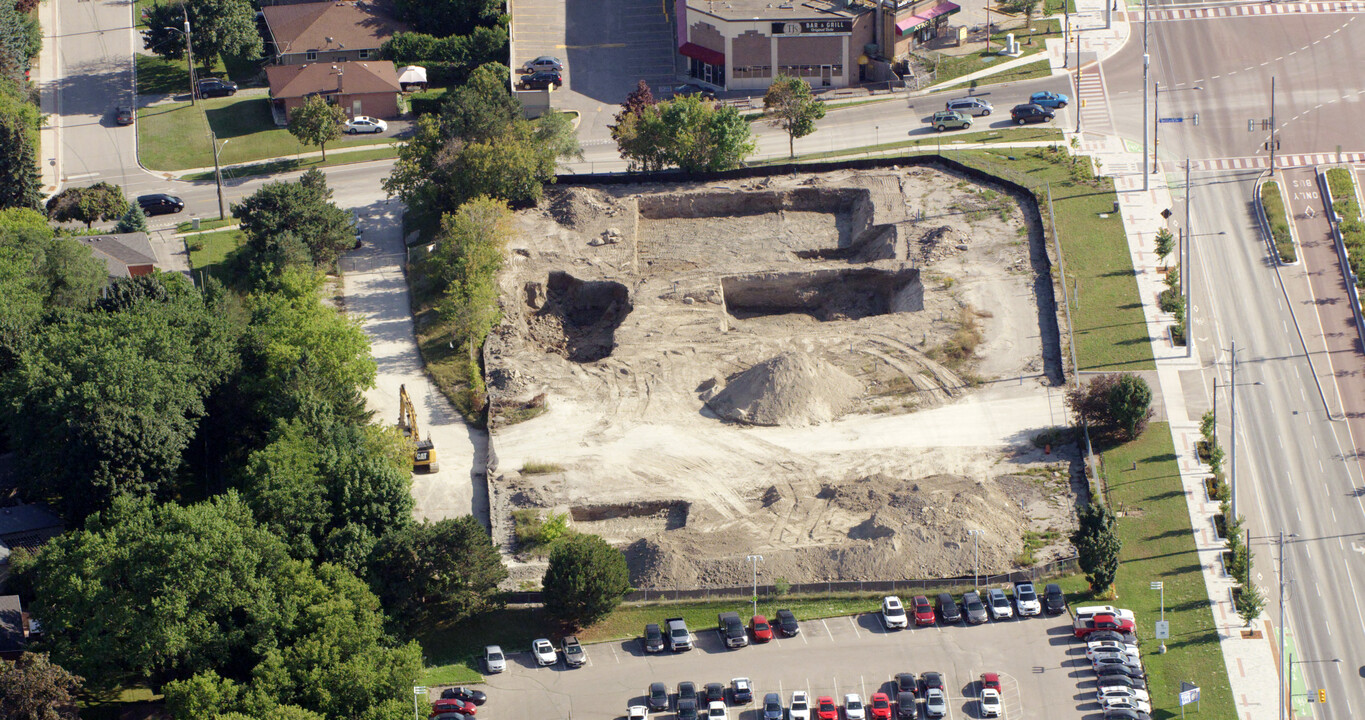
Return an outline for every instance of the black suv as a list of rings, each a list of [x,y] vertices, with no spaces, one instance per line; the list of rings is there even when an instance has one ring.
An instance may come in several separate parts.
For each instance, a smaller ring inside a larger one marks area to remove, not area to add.
[[[661,652],[664,648],[664,639],[659,625],[654,623],[650,623],[645,625],[644,642],[644,650],[648,653],[656,653]]]
[[[800,631],[798,623],[793,613],[789,610],[783,609],[779,609],[776,615],[774,625],[783,636],[790,637],[797,635]]]
[[[1011,111],[1011,117],[1017,124],[1022,125],[1028,123],[1037,123],[1050,121],[1055,118],[1055,112],[1035,104],[1024,104],[1013,107]]]
[[[551,71],[544,71],[535,73],[522,77],[521,82],[522,86],[527,89],[547,89],[562,86],[563,82],[560,73]]]
[[[943,623],[956,623],[961,622],[962,616],[958,606],[951,594],[947,593],[940,593],[937,597],[937,611]]]
[[[1047,584],[1043,596],[1043,609],[1046,614],[1051,615],[1056,615],[1066,611],[1065,595],[1058,584]]]
[[[237,92],[238,86],[235,82],[214,78],[205,78],[198,81],[197,86],[198,93],[200,98],[232,96]]]
[[[180,198],[162,193],[138,196],[137,202],[145,214],[149,216],[178,213],[184,209],[184,203]]]

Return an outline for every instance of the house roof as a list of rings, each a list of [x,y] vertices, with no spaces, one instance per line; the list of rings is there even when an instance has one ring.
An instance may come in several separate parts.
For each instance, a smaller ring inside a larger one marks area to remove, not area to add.
[[[388,61],[351,61],[349,62],[270,66],[266,68],[271,97],[277,99],[303,97],[318,94],[328,95],[341,94],[395,93],[401,90],[394,64]]]
[[[373,2],[314,2],[263,7],[262,12],[278,54],[297,54],[311,50],[326,51],[376,49],[395,33],[408,30],[407,26],[393,19]]]
[[[0,596],[0,653],[10,653],[19,651],[23,648],[24,640],[22,608],[19,596],[15,595]]]
[[[49,539],[61,533],[64,529],[64,524],[60,518],[41,505],[23,504],[0,508],[0,567],[8,562],[12,548],[23,547],[35,551]]]
[[[129,267],[155,265],[155,255],[146,233],[131,233],[76,237],[81,243],[91,248],[96,256],[105,262],[109,275],[113,277],[130,277]]]

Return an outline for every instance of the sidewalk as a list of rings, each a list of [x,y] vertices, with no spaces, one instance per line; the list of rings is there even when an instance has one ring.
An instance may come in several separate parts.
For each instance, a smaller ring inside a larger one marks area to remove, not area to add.
[[[43,32],[42,43],[35,74],[40,96],[40,109],[47,122],[40,130],[39,161],[43,191],[48,194],[54,194],[60,190],[61,156],[61,117],[60,94],[56,91],[60,80],[58,76],[58,0],[51,0],[38,6],[39,20]]]

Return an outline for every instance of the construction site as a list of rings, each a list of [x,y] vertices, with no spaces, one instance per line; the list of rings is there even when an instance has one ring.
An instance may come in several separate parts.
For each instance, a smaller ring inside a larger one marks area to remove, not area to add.
[[[489,337],[484,357],[490,402],[488,479],[493,537],[513,562],[513,582],[538,579],[544,560],[517,548],[510,514],[524,507],[565,514],[574,530],[600,535],[626,553],[635,587],[680,589],[747,583],[746,555],[764,555],[763,575],[795,582],[947,577],[972,574],[976,550],[967,531],[978,530],[981,572],[1003,572],[1065,556],[1084,477],[1076,477],[1076,458],[1054,451],[1039,435],[1066,423],[1063,363],[1051,258],[1031,197],[936,166],[919,165],[695,183],[552,186],[539,207],[521,211],[500,282],[504,319]]]

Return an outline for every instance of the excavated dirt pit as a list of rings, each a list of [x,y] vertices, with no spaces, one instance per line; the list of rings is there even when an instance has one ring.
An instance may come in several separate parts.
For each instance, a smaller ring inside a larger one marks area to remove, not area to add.
[[[961,544],[968,529],[982,529],[982,571],[1010,570],[1030,533],[1065,538],[1073,521],[1072,458],[1046,455],[1028,442],[1040,430],[1065,423],[1057,324],[1047,250],[1026,206],[1003,191],[937,169],[912,167],[709,183],[550,188],[543,207],[522,211],[501,286],[504,321],[490,334],[484,356],[490,403],[490,489],[495,540],[514,556],[509,515],[517,506],[569,513],[575,529],[600,535],[626,551],[636,587],[681,588],[743,583],[745,555],[760,551],[767,560],[760,573],[793,581],[959,576],[971,570]],[[511,585],[539,578],[542,565],[514,561]],[[531,461],[559,466],[559,472],[524,475],[517,470]],[[1033,553],[1040,562],[1069,551],[1058,541]],[[546,411],[524,422],[509,424],[532,400]]]

